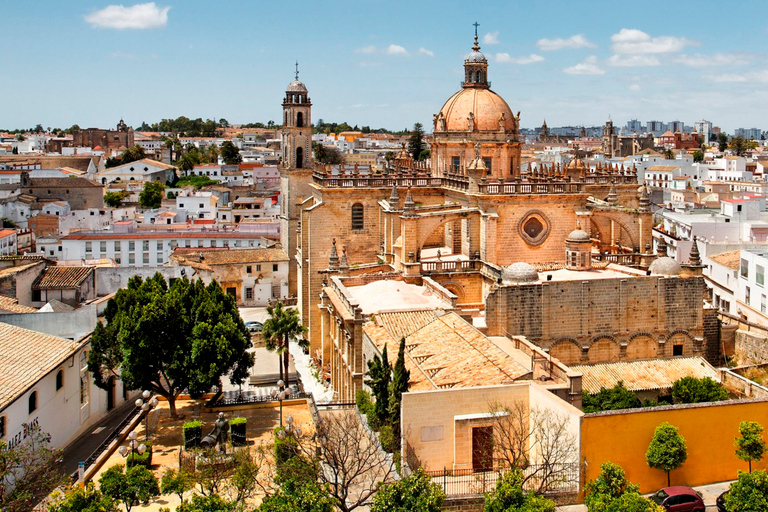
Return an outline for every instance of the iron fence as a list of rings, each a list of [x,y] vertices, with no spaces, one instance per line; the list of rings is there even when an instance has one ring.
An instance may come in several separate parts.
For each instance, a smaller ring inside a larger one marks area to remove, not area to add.
[[[432,471],[425,472],[435,484],[440,485],[447,496],[477,496],[494,490],[498,481],[507,470],[496,468],[491,470],[477,471],[472,469]],[[528,490],[536,490],[545,494],[578,492],[580,476],[578,463],[569,463],[565,464],[541,465],[530,465],[523,470],[525,481],[523,487]]]

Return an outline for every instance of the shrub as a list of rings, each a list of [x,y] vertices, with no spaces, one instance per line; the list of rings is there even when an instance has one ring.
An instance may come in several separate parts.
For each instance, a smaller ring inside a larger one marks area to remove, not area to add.
[[[359,411],[367,416],[370,423],[371,412],[373,412],[374,406],[371,400],[371,395],[367,391],[360,389],[356,394],[356,404]]]
[[[389,425],[385,425],[380,428],[379,433],[380,434],[379,439],[383,448],[388,452],[392,453],[398,448],[397,443],[398,440],[395,437],[392,427]]]
[[[701,378],[689,377],[684,377],[674,382],[672,386],[672,395],[674,403],[696,403],[720,401],[728,399],[728,392],[720,383],[708,377]]]
[[[602,388],[597,394],[593,395],[584,392],[582,405],[584,413],[591,413],[609,410],[615,410],[633,408],[637,408],[641,406],[640,400],[630,391],[624,386],[623,382],[620,382],[611,389]]]
[[[232,442],[233,446],[245,446],[246,442],[246,436],[247,418],[241,417],[234,417],[230,422],[230,429]]]
[[[183,430],[184,446],[186,450],[193,448],[199,447],[202,435],[202,425],[201,421],[195,420],[183,424]]]
[[[126,460],[126,467],[129,468],[140,465],[145,467],[149,469],[151,467],[152,459],[152,443],[148,441],[143,443],[146,447],[145,453],[141,454],[137,452],[133,452],[129,454]]]

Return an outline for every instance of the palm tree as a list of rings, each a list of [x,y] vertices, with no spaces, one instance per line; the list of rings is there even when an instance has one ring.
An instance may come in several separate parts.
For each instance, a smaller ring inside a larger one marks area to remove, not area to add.
[[[276,351],[278,356],[282,355],[283,360],[280,365],[280,380],[284,381],[287,387],[289,383],[289,341],[291,337],[297,337],[305,333],[308,330],[302,324],[296,309],[284,308],[283,303],[279,301],[273,306],[268,306],[267,310],[269,317],[264,323],[262,329],[262,334],[265,340],[266,348],[271,351]],[[301,340],[299,344],[303,346]]]

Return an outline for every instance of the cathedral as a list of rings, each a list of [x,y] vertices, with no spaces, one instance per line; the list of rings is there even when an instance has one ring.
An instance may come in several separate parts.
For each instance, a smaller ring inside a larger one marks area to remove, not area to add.
[[[635,169],[606,165],[591,170],[578,158],[567,165],[521,171],[520,114],[490,87],[488,62],[476,39],[464,61],[464,79],[460,90],[446,100],[434,117],[430,162],[414,162],[404,148],[381,174],[340,166],[310,165],[311,105],[306,86],[297,79],[289,84],[284,102],[281,238],[291,260],[291,293],[295,292],[313,357],[332,372],[347,375],[333,384],[343,398],[352,398],[362,384],[364,355],[352,345],[359,342],[362,317],[356,304],[329,301],[328,285],[336,277],[355,278],[357,283],[390,278],[406,284],[434,283],[466,319],[484,316],[489,307],[487,333],[504,336],[507,327],[525,331],[526,326],[498,308],[524,299],[512,299],[498,292],[508,281],[510,267],[516,265],[540,272],[563,269],[589,276],[593,265],[605,267],[610,261],[635,268],[641,276],[652,260],[652,219],[646,187],[638,187]],[[585,328],[583,338],[573,338],[573,347],[559,352],[566,358],[584,362],[595,333]],[[620,358],[619,340],[610,357]],[[633,328],[625,325],[628,339]]]

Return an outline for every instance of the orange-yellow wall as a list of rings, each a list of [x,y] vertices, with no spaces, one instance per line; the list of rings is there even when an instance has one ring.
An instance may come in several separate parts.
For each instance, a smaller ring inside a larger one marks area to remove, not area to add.
[[[629,480],[639,485],[643,493],[652,492],[667,485],[666,472],[649,468],[645,461],[645,453],[657,426],[665,421],[676,426],[686,441],[688,452],[688,459],[680,468],[671,472],[671,485],[700,485],[736,479],[738,470],[747,470],[749,465],[735,456],[734,440],[737,435],[740,421],[757,421],[768,429],[768,400],[719,404],[700,404],[664,410],[644,410],[636,412],[615,412],[584,416],[582,420],[582,458],[587,462],[586,481],[598,477],[601,462],[609,461],[620,464],[625,470]],[[765,468],[767,464],[765,459],[758,463],[753,463],[753,468]]]

